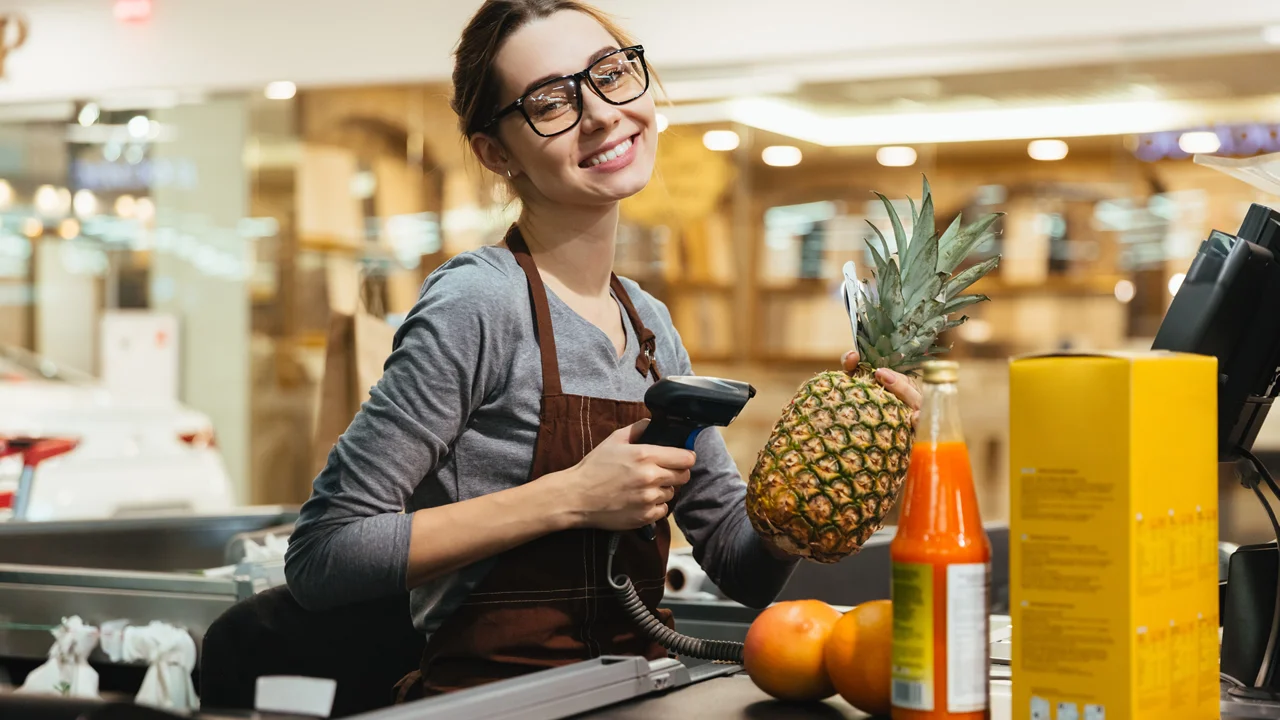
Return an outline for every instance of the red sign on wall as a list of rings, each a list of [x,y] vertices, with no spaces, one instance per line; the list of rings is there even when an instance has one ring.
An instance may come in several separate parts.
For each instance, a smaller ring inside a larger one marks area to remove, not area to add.
[[[123,22],[141,22],[150,18],[152,11],[152,0],[115,0],[113,11],[115,18]]]

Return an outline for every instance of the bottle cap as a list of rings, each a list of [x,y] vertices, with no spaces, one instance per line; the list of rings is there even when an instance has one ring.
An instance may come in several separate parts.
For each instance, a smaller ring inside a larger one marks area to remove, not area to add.
[[[958,383],[959,364],[954,361],[933,360],[923,363],[923,381],[928,384]]]

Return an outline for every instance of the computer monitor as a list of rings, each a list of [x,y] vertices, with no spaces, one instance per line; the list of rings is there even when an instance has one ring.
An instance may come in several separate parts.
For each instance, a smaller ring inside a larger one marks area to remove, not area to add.
[[[1236,236],[1215,229],[1200,246],[1164,318],[1153,343],[1153,349],[1212,355],[1218,359],[1218,453],[1220,462],[1233,462],[1250,450],[1280,388],[1277,381],[1280,364],[1280,213],[1259,204],[1252,204]]]

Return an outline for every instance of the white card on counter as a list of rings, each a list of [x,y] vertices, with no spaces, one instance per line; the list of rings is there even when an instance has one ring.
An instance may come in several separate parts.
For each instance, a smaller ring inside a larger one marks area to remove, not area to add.
[[[325,718],[329,717],[336,690],[336,680],[301,676],[261,676],[257,678],[255,697],[255,710],[259,712],[273,712],[291,714],[300,714]]]

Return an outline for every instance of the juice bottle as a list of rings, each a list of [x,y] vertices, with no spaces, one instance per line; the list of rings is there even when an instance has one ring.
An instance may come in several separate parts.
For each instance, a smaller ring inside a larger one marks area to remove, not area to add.
[[[990,541],[982,525],[966,445],[963,438],[958,405],[958,366],[955,362],[933,361],[925,364],[923,401],[905,487],[900,501],[900,520],[891,546],[893,623],[892,720],[971,720],[989,717],[989,597]]]

